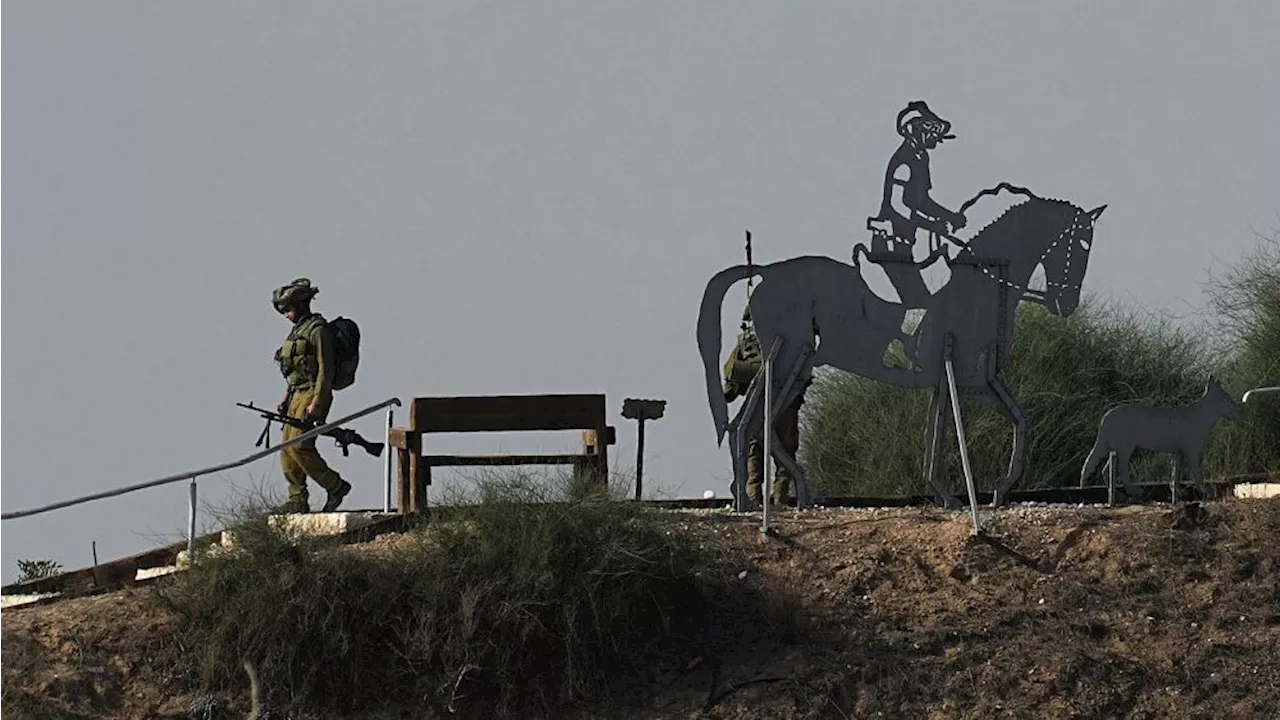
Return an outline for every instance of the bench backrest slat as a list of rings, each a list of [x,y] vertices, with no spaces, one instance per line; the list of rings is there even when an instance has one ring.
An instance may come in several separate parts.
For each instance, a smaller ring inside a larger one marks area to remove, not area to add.
[[[600,429],[606,421],[605,398],[603,394],[554,394],[540,395],[445,397],[414,397],[410,410],[410,426],[412,430],[425,433],[468,432],[539,431]]]

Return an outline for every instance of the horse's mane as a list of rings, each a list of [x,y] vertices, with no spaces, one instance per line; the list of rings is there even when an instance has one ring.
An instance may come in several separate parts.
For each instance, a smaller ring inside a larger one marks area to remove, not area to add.
[[[1032,199],[1044,201],[1049,201],[1041,198],[1028,189],[1005,182],[1002,182],[995,187],[984,189],[968,200],[961,205],[958,212],[963,213],[970,207],[983,197],[989,195],[997,195],[1002,190],[1027,197],[1028,199]]]
[[[970,240],[968,250],[972,251],[972,247],[980,245],[984,235],[995,232],[1004,227],[1014,228],[1021,224],[1016,221],[1019,217],[1029,214],[1038,215],[1050,207],[1061,212],[1073,215],[1080,210],[1067,200],[1040,197],[1028,189],[1002,182],[998,186],[981,191],[962,205],[959,212],[963,213],[984,196],[997,196],[1002,190],[1029,199],[1009,207],[975,234]],[[1006,223],[1006,219],[1015,221]],[[1033,204],[1030,200],[1039,201]]]

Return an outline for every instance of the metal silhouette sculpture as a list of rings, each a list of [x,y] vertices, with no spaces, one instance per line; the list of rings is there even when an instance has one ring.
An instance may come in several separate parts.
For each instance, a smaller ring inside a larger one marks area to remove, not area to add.
[[[1202,396],[1191,404],[1175,407],[1154,406],[1136,403],[1125,403],[1111,408],[1102,416],[1096,440],[1082,468],[1080,483],[1083,488],[1087,479],[1104,463],[1109,462],[1109,502],[1114,502],[1115,478],[1119,479],[1130,499],[1142,498],[1142,490],[1132,481],[1129,470],[1131,456],[1137,449],[1174,455],[1170,483],[1170,501],[1175,502],[1183,465],[1203,498],[1205,494],[1202,472],[1202,455],[1212,430],[1221,418],[1240,419],[1242,412],[1241,404],[1225,392],[1214,376],[1210,375]]]
[[[950,124],[938,119],[923,103],[912,103],[898,118],[904,141],[889,163],[880,215],[869,219],[873,249],[892,242],[913,248],[867,252],[861,244],[854,249],[852,265],[822,256],[801,256],[765,265],[734,265],[715,274],[705,287],[696,330],[718,445],[731,430],[734,474],[740,508],[745,486],[746,442],[765,428],[762,404],[774,411],[789,404],[817,367],[825,366],[903,388],[934,388],[926,433],[926,480],[948,507],[960,504],[941,484],[940,452],[945,432],[945,399],[952,391],[995,405],[1013,424],[1013,447],[1007,473],[996,481],[992,506],[1002,505],[1025,469],[1030,419],[999,377],[1009,358],[1016,305],[1019,300],[1040,304],[1053,314],[1066,317],[1078,307],[1096,223],[1106,205],[1087,211],[1065,200],[1040,198],[1030,191],[1004,183],[978,193],[953,213],[930,199],[927,150],[949,137]],[[764,369],[758,374],[732,423],[718,374],[723,300],[733,283],[759,275],[759,284],[748,300],[766,370],[778,363],[763,404]],[[797,460],[782,451],[771,421],[765,443],[795,479],[798,507],[809,507],[813,498]],[[966,240],[955,235],[966,223],[965,212],[982,201],[1005,211]],[[862,273],[876,267],[893,279],[900,298],[896,303],[873,292]],[[937,289],[930,292],[919,276],[940,264],[948,275]],[[885,362],[886,349],[899,345],[908,367],[897,367]],[[923,260],[916,260],[918,232],[924,229],[929,246]],[[976,504],[963,437],[961,447],[976,522]],[[903,326],[910,310],[924,311],[913,329]],[[1036,269],[1044,271],[1044,290],[1030,287]],[[951,401],[961,435],[957,398]]]
[[[868,219],[867,229],[872,231],[871,251],[893,261],[883,268],[895,287],[903,305],[912,308],[925,308],[931,294],[922,279],[919,269],[935,263],[945,250],[940,240],[965,226],[967,221],[963,212],[950,211],[933,199],[930,193],[932,186],[929,151],[955,136],[950,132],[951,124],[934,114],[923,101],[913,101],[898,114],[896,129],[903,141],[891,157],[884,176],[879,214]],[[928,257],[917,264],[913,258],[913,250],[920,248],[922,234],[928,239]]]

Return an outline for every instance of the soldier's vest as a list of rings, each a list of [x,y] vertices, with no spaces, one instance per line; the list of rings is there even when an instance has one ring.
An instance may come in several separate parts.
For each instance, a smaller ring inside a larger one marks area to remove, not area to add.
[[[318,378],[319,370],[317,355],[318,349],[308,336],[318,327],[322,327],[327,323],[320,314],[313,314],[300,322],[296,323],[283,343],[277,350],[274,357],[290,389],[306,389],[313,385]]]
[[[737,344],[724,365],[724,376],[726,381],[738,387],[739,394],[745,394],[746,388],[758,373],[763,364],[763,359],[758,340],[753,330],[747,329],[740,334]]]

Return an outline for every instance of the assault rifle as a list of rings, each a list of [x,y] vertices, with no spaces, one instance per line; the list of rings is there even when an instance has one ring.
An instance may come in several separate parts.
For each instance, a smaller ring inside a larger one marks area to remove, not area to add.
[[[269,433],[272,422],[278,422],[296,427],[305,431],[317,427],[314,423],[278,413],[264,408],[257,407],[251,402],[248,404],[236,403],[237,406],[259,413],[267,422],[254,447],[269,446]],[[383,451],[385,443],[366,440],[356,431],[344,428],[335,428],[320,434],[334,439],[336,443],[341,449],[344,456],[349,456],[349,445],[358,445],[364,448],[371,456],[380,457]]]

